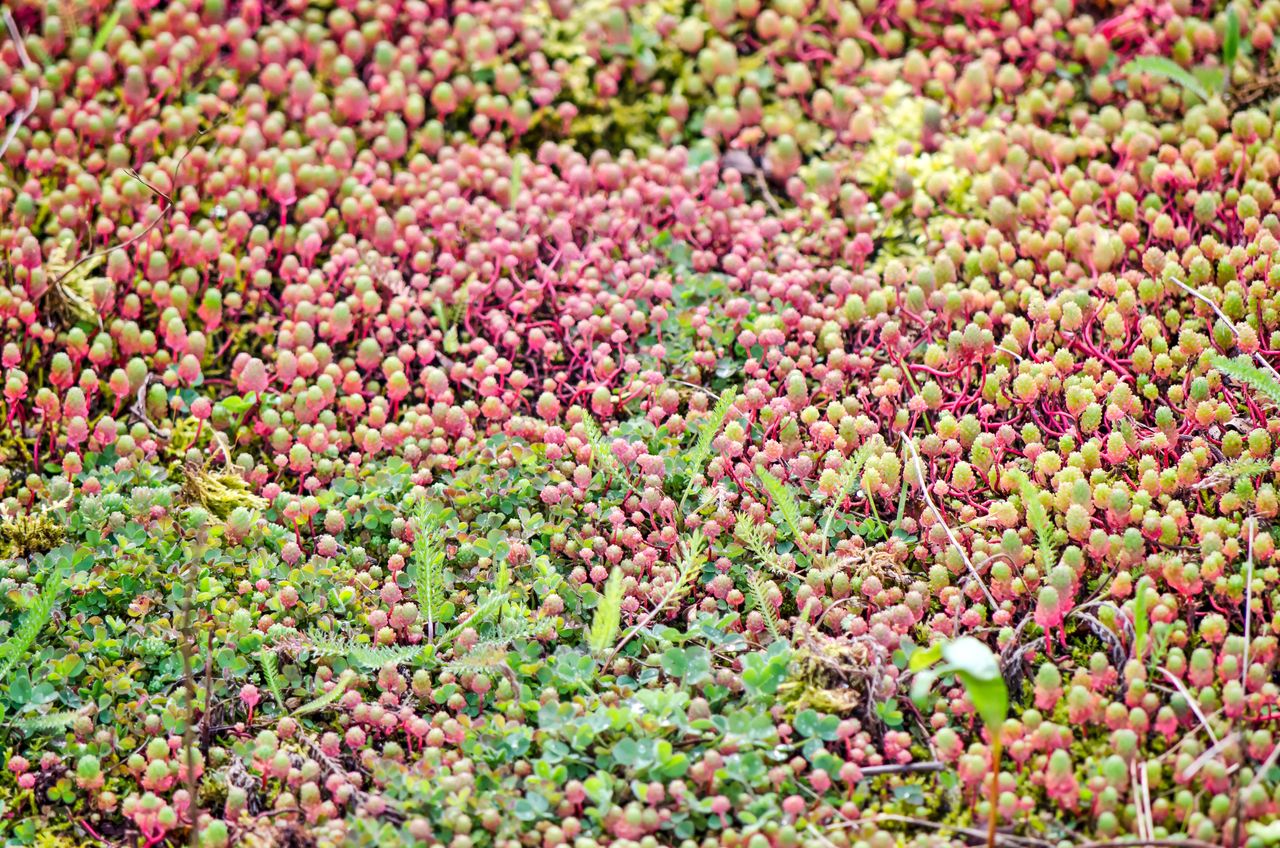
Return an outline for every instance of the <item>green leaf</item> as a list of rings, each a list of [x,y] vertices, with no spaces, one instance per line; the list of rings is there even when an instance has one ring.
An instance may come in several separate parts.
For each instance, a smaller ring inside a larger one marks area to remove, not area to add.
[[[939,675],[934,671],[926,669],[917,672],[913,675],[910,696],[913,702],[922,709],[925,707],[928,694]]]
[[[1135,637],[1134,642],[1134,657],[1141,661],[1145,653],[1150,623],[1147,608],[1147,591],[1153,582],[1150,576],[1144,575],[1138,582],[1135,593],[1134,620]]]
[[[258,657],[262,670],[263,679],[277,706],[283,710],[284,706],[284,697],[277,670],[277,658],[273,651],[265,650],[260,650]]]
[[[714,160],[718,154],[715,145],[708,139],[702,139],[692,145],[687,159],[686,170],[695,170],[706,162]]]
[[[20,659],[31,649],[40,633],[52,617],[52,611],[62,588],[64,572],[59,569],[49,574],[46,584],[39,597],[31,606],[23,620],[22,624],[13,635],[0,646],[0,684],[6,679]]]
[[[1223,82],[1229,82],[1231,69],[1233,68],[1238,57],[1240,44],[1240,21],[1236,8],[1233,6],[1228,8],[1226,15],[1226,22],[1222,52],[1223,65],[1226,70]]]
[[[1043,562],[1042,566],[1046,572],[1057,565],[1057,555],[1054,544],[1053,528],[1041,499],[1041,491],[1028,480],[1024,479],[1021,488],[1021,494],[1028,523],[1036,534]]]
[[[296,709],[292,715],[296,717],[311,714],[322,710],[337,700],[355,680],[356,676],[355,672],[347,669],[339,678],[335,686],[329,691]]]
[[[736,398],[736,391],[731,388],[724,392],[699,432],[698,438],[686,462],[686,470],[689,478],[681,502],[681,506],[694,489],[695,478],[711,454],[713,442],[732,406]]]
[[[1202,101],[1208,102],[1209,94],[1194,75],[1169,58],[1161,56],[1143,56],[1130,61],[1122,69],[1122,73],[1143,73],[1165,78],[1176,83],[1186,90],[1194,94]]]
[[[416,526],[412,549],[417,598],[420,611],[425,615],[429,637],[434,637],[436,627],[447,617],[448,611],[444,577],[444,552],[441,538],[443,527],[439,512],[431,509],[427,501],[424,499],[418,502],[415,516]]]
[[[1001,674],[998,660],[987,646],[974,637],[962,637],[944,644],[942,651],[943,658],[949,668],[955,672],[968,692],[975,708],[989,729],[994,732],[1008,715],[1008,697],[1007,688]]]
[[[494,617],[506,604],[510,596],[509,592],[495,589],[476,605],[469,616],[455,624],[451,629],[439,637],[434,648],[439,651],[450,644],[466,627],[472,627]],[[452,607],[452,602],[444,605],[444,612],[449,613]],[[499,579],[496,585],[501,585],[503,581]]]
[[[225,398],[221,402],[222,406],[233,416],[240,416],[250,409],[253,405],[256,399],[254,393],[250,393],[242,396],[235,395]]]
[[[829,539],[831,525],[843,501],[861,487],[862,477],[862,469],[869,455],[870,442],[859,447],[842,465],[838,473],[838,479],[837,490],[828,506],[823,524],[823,537]],[[907,487],[902,487],[904,492]]]
[[[603,470],[609,478],[615,478],[634,493],[639,494],[631,483],[629,478],[614,454],[609,444],[605,442],[604,434],[590,414],[584,414],[582,423],[591,451],[590,461],[593,467]]]
[[[620,628],[620,610],[623,594],[622,571],[615,565],[605,586],[603,594],[594,612],[588,638],[588,644],[592,652],[598,655],[603,655],[613,647]]]
[[[688,668],[688,662],[684,649],[673,646],[663,653],[660,658],[660,664],[666,673],[674,677],[683,678]]]
[[[509,208],[514,208],[522,188],[523,160],[519,157],[515,157],[513,160],[509,191],[508,204]]]
[[[942,657],[942,643],[936,643],[926,648],[919,648],[912,653],[909,660],[909,669],[914,672],[919,672],[938,662]]]
[[[811,709],[806,709],[796,714],[792,723],[795,730],[805,737],[815,737],[819,735],[819,717],[817,712]]]
[[[93,51],[100,51],[104,49],[113,31],[118,24],[122,14],[122,6],[118,5],[104,22],[96,34],[93,44]]]
[[[78,713],[74,711],[62,711],[31,718],[14,720],[13,726],[27,737],[43,733],[49,733],[63,730],[70,725],[77,717]]]
[[[1216,354],[1211,360],[1214,368],[1223,374],[1260,392],[1280,406],[1280,383],[1271,375],[1259,368],[1246,356],[1230,358]]]
[[[801,515],[799,505],[792,490],[764,468],[758,468],[757,475],[782,515],[792,533],[793,537],[799,544],[802,538],[800,529]]]
[[[777,642],[767,651],[748,654],[743,657],[743,666],[742,679],[748,696],[755,698],[771,698],[788,676],[791,654],[789,646],[782,642]]]
[[[911,696],[918,703],[922,700],[937,677],[943,674],[954,673],[960,680],[983,722],[993,734],[1008,715],[1008,693],[997,658],[985,644],[975,638],[966,636],[916,651],[911,657],[910,666],[916,673]],[[940,658],[945,663],[941,668],[929,669]]]
[[[367,645],[326,635],[318,632],[308,633],[311,643],[308,648],[317,656],[337,657],[342,659],[352,666],[368,669],[379,669],[390,662],[397,665],[411,661],[423,653],[425,645]]]
[[[777,619],[777,611],[768,597],[767,588],[762,576],[758,570],[748,568],[748,585],[757,610],[761,615],[772,638],[776,641],[781,639],[779,623]]]

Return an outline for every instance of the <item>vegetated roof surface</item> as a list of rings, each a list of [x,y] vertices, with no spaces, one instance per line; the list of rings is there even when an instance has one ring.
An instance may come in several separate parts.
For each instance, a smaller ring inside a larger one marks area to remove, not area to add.
[[[1280,197],[1280,0],[1087,2],[1064,0],[17,0],[0,10],[0,835],[5,846],[355,846],[731,848],[1134,845],[1267,847],[1280,841],[1280,582],[1274,524],[1280,505]]]

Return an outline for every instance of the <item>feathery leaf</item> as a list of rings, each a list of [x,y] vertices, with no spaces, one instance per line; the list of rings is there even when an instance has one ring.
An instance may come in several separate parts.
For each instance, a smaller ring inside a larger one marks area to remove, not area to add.
[[[417,599],[420,612],[426,617],[428,635],[433,636],[437,625],[445,613],[447,600],[444,582],[444,552],[440,537],[443,529],[436,513],[428,509],[428,502],[424,499],[418,503],[415,517],[417,525],[413,542],[413,560]]]
[[[408,662],[422,653],[423,645],[413,645],[373,646],[314,633],[309,635],[311,642],[309,649],[318,656],[343,658],[348,664],[367,669],[379,669],[388,663],[400,664]]]
[[[509,599],[509,593],[502,591],[496,591],[486,596],[475,608],[471,614],[440,637],[437,641],[437,648],[442,649],[453,641],[464,628],[475,626],[492,617],[499,612]]]
[[[615,478],[636,495],[640,495],[605,440],[604,435],[591,415],[584,413],[582,421],[586,436],[591,449],[591,462],[592,466],[603,470],[610,479]]]
[[[793,539],[804,548],[803,538],[800,529],[801,517],[800,507],[793,491],[765,468],[757,468],[757,475],[782,515],[792,534]]]
[[[701,428],[693,449],[690,453],[685,464],[688,477],[688,481],[680,502],[682,506],[695,487],[695,480],[712,452],[713,443],[734,403],[736,396],[735,390],[730,388],[723,393]]]
[[[12,726],[27,737],[43,733],[48,733],[62,730],[71,725],[78,716],[77,711],[60,711],[24,719],[17,719],[12,722]]]
[[[706,540],[701,529],[695,529],[684,546],[684,557],[682,561],[680,573],[676,585],[664,600],[663,604],[676,600],[687,592],[705,558],[704,551]]]
[[[1211,468],[1208,474],[1190,488],[1199,490],[1210,488],[1223,482],[1244,479],[1250,480],[1271,471],[1271,462],[1266,460],[1244,457],[1234,460],[1218,463]]]
[[[444,664],[441,669],[455,674],[491,675],[497,673],[505,673],[503,669],[508,653],[504,647],[492,647],[484,648],[478,647],[468,652],[465,657],[453,660]]]
[[[612,651],[604,661],[604,666],[608,667],[629,641],[650,624],[667,606],[680,598],[688,589],[704,560],[705,537],[700,529],[695,529],[684,545],[684,554],[676,581],[658,603],[617,642]]]
[[[1238,382],[1246,385],[1263,394],[1274,403],[1280,405],[1280,384],[1274,376],[1257,367],[1248,357],[1229,358],[1224,356],[1216,355],[1211,359],[1214,368]]]
[[[311,714],[322,710],[337,700],[355,680],[356,673],[348,668],[339,678],[335,686],[329,691],[296,709],[292,715],[296,717]]]
[[[782,566],[781,560],[763,528],[752,519],[750,515],[745,512],[738,512],[734,526],[734,533],[760,563],[774,573],[788,576],[792,573]]]
[[[269,650],[260,650],[258,656],[264,682],[278,707],[284,709],[284,698],[282,688],[277,671],[277,658],[275,653]]]
[[[40,633],[51,619],[54,606],[62,589],[63,573],[60,569],[49,574],[46,584],[37,600],[32,604],[17,631],[0,646],[0,683],[4,682],[19,660],[31,649]]]
[[[523,187],[523,159],[519,157],[515,157],[512,161],[512,169],[509,182],[508,197],[508,207],[514,209],[520,193]]]
[[[760,613],[771,636],[776,641],[781,639],[777,617],[777,612],[768,597],[767,586],[760,572],[755,569],[748,569],[748,584],[755,604]]]
[[[499,624],[492,633],[477,642],[475,649],[483,651],[493,648],[506,648],[514,641],[531,638],[544,629],[548,623],[546,619],[518,617],[510,617]]]
[[[1202,101],[1206,102],[1210,99],[1208,92],[1198,79],[1190,72],[1183,68],[1171,59],[1163,56],[1141,56],[1130,61],[1121,68],[1121,72],[1125,74],[1137,72],[1165,78],[1178,84],[1184,89],[1193,93]]]
[[[619,631],[621,618],[621,603],[623,596],[622,570],[615,566],[612,571],[594,612],[588,638],[588,645],[593,653],[600,655],[611,649]]]
[[[1020,488],[1028,523],[1036,535],[1043,562],[1042,566],[1047,571],[1057,565],[1057,556],[1054,544],[1053,528],[1040,497],[1041,491],[1028,480],[1024,479]]]
[[[828,540],[830,527],[844,500],[853,494],[861,485],[863,467],[870,453],[870,442],[866,442],[845,460],[838,473],[837,489],[827,508],[822,527],[823,538]]]

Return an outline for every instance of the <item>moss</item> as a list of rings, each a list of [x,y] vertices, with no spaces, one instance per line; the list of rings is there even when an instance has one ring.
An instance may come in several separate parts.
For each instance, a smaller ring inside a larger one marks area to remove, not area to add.
[[[790,677],[779,688],[779,698],[786,704],[789,715],[808,709],[836,715],[850,715],[865,704],[864,691],[869,677],[878,666],[875,647],[868,640],[844,637],[830,637],[814,632],[809,632],[793,656]]]
[[[45,513],[41,513],[21,515],[0,521],[0,555],[7,557],[27,557],[52,550],[62,544],[64,537],[64,527],[60,522]]]
[[[198,463],[188,463],[183,466],[183,496],[191,503],[198,503],[219,519],[226,519],[232,511],[239,507],[262,510],[268,506],[268,501],[253,493],[249,483],[238,474],[231,471],[213,472]]]
[[[80,323],[96,323],[98,319],[92,298],[93,280],[87,275],[103,261],[101,256],[76,267],[68,260],[65,249],[60,246],[53,250],[45,267],[48,278],[48,286],[44,295],[49,310],[64,327],[71,327]]]

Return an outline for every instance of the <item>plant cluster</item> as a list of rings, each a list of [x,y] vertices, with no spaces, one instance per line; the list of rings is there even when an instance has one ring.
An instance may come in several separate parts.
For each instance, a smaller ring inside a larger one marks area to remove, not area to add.
[[[978,844],[1037,848],[1110,843],[1266,848],[1280,842],[1280,450],[1280,0],[256,0],[31,0],[0,8],[0,841],[15,846],[447,845],[451,848],[876,848]]]

